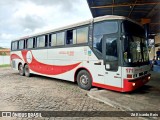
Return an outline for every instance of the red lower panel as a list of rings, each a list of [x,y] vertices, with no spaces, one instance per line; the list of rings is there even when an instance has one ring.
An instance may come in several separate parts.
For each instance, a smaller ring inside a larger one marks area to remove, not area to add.
[[[124,83],[123,92],[129,92],[141,87],[149,81],[148,78],[150,75],[146,75],[145,77],[142,77],[138,79],[130,81],[128,79],[124,79]],[[135,86],[133,86],[133,83],[135,83]]]
[[[111,86],[97,83],[93,82],[92,85],[93,86],[94,86],[106,89],[117,91],[122,92],[122,88]]]
[[[99,87],[102,88],[116,91],[123,92],[130,92],[135,90],[136,89],[141,87],[149,81],[148,78],[150,75],[145,75],[147,76],[141,77],[141,78],[130,81],[128,79],[124,79],[123,83],[124,81],[123,88],[116,87],[102,84],[97,83],[93,82],[92,85],[93,86]],[[133,86],[133,83],[135,83],[135,86]]]

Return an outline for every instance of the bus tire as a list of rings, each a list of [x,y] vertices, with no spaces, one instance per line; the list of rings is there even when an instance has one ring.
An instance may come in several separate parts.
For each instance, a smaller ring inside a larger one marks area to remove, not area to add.
[[[92,86],[92,79],[90,74],[85,70],[82,70],[78,73],[77,78],[77,82],[79,87],[86,90],[90,90]]]
[[[31,75],[28,65],[25,65],[24,70],[25,75],[26,77],[30,77]]]
[[[25,72],[24,74],[24,69],[22,64],[21,63],[18,67],[19,73],[20,76],[24,76]]]

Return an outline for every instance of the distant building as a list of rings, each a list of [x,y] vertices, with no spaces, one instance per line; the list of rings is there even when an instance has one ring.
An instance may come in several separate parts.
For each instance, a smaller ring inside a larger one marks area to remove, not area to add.
[[[0,49],[0,55],[10,55],[10,49],[6,48],[2,48],[4,49]]]

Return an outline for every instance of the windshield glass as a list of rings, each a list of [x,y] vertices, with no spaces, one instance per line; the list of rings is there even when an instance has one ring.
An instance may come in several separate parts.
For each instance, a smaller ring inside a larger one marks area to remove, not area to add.
[[[123,23],[125,35],[124,44],[124,50],[123,54],[124,58],[124,62],[129,65],[141,65],[148,64],[149,58],[147,46],[147,43],[145,39],[145,34],[144,29],[140,26],[134,23],[128,21],[124,21]]]

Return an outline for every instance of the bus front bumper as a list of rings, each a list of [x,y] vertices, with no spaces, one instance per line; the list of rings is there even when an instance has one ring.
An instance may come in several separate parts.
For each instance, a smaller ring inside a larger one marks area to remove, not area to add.
[[[123,87],[122,91],[125,92],[130,92],[135,90],[136,89],[141,87],[147,83],[150,79],[151,74],[148,74],[139,78],[133,79],[124,79]]]

